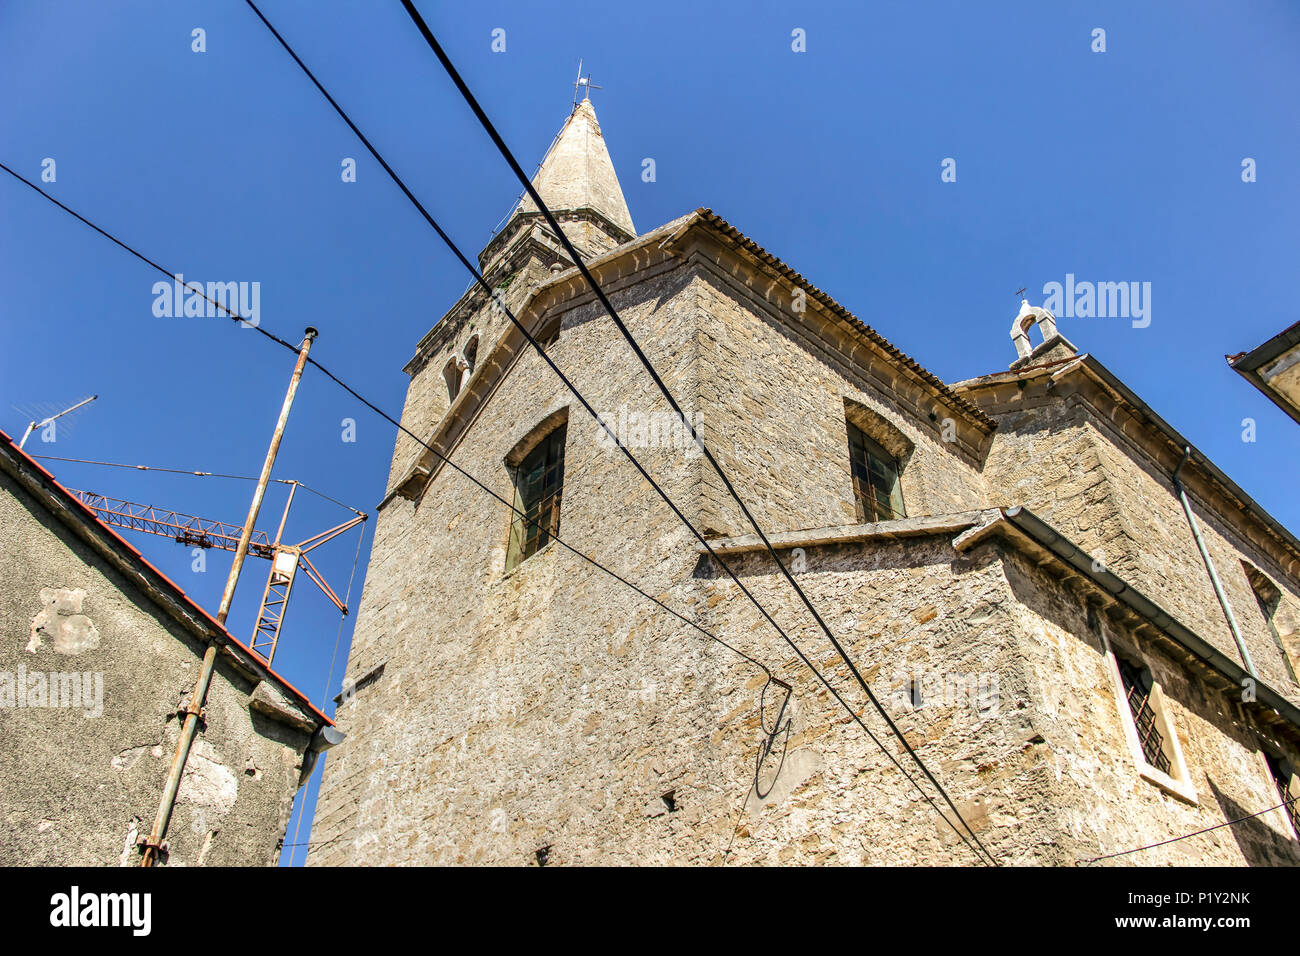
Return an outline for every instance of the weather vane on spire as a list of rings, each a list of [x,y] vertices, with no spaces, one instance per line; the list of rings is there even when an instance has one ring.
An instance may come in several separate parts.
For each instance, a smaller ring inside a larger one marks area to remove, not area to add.
[[[579,90],[583,92],[582,100],[589,99],[589,93],[591,89],[602,89],[602,87],[591,83],[591,79],[590,74],[584,77],[582,71],[582,67],[583,61],[580,59],[577,78],[574,85],[574,90],[573,108],[576,109],[579,102]]]

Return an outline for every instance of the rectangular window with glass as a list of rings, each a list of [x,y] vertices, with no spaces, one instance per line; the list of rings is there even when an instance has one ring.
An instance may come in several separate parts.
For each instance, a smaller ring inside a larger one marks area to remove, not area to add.
[[[514,469],[515,506],[519,513],[512,516],[506,570],[511,570],[546,545],[558,533],[564,468],[565,427],[561,426],[541,441]]]
[[[848,432],[853,488],[857,505],[858,522],[865,523],[899,519],[905,517],[897,460],[856,426],[848,423]]]

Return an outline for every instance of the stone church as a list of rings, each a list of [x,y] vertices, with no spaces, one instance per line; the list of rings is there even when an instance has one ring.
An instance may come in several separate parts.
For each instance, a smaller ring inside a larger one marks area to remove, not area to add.
[[[1011,330],[1010,368],[947,384],[711,210],[700,209],[644,233],[635,228],[590,101],[577,104],[535,176],[535,186],[799,582],[981,842],[1000,864],[1300,864],[1300,780],[1300,542],[1090,354],[1076,350],[1050,313],[1024,302]],[[503,301],[880,741],[920,778],[705,461],[534,206],[524,200],[478,257],[493,297],[471,287],[416,345],[402,422],[438,453],[399,436],[377,528],[337,720],[347,739],[327,757],[309,864],[978,864],[981,858],[933,808],[762,617],[511,324]],[[519,508],[521,518],[444,463],[444,456]],[[656,604],[585,559],[585,554],[637,587]]]

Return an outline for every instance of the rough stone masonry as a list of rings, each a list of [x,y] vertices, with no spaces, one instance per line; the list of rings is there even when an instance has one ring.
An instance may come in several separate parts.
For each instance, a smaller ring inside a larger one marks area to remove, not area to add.
[[[1247,674],[1172,484],[1186,442],[1103,367],[1055,331],[1007,370],[948,386],[714,213],[702,209],[637,236],[590,102],[572,113],[534,183],[795,576],[984,845],[1003,863],[1066,865],[1173,838],[1278,804],[1300,757],[1300,543],[1200,454],[1192,454],[1179,474],[1258,673]],[[501,310],[504,302],[599,411],[663,414],[668,407],[536,209],[524,202],[479,258],[494,297],[470,289],[417,345],[402,422],[430,446],[399,438],[376,532],[338,719],[348,738],[326,761],[309,864],[977,864],[980,858],[846,713],[558,381]],[[633,452],[730,567],[905,767],[917,775],[701,455],[632,434]],[[731,646],[716,643],[554,541],[512,562],[511,513],[441,461],[444,455],[506,499],[529,505],[529,456],[564,428],[558,535]],[[1193,839],[1103,861],[1124,864],[1300,863],[1300,842],[1284,809]],[[892,481],[900,512],[880,519],[870,495]],[[874,456],[855,465],[850,442]]]

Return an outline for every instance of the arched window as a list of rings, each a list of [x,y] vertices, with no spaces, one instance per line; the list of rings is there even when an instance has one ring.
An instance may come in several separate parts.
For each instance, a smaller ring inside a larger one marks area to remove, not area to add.
[[[906,516],[903,497],[902,474],[914,447],[912,442],[882,414],[857,402],[845,398],[845,415],[849,450],[851,482],[859,524],[902,519]]]
[[[476,333],[467,342],[462,351],[467,367],[466,375],[472,375],[477,365],[477,353],[479,341],[479,337]]]
[[[508,572],[546,546],[559,530],[564,474],[564,459],[567,418],[567,407],[548,416],[525,437],[506,458],[505,463],[510,473],[515,490],[515,508],[510,527],[506,566]]]
[[[1015,319],[1010,333],[1020,359],[1026,358],[1032,353],[1034,348],[1029,337],[1029,329],[1037,323],[1044,344],[1058,334],[1055,318],[1047,309],[1030,306],[1023,298],[1021,309]]]

